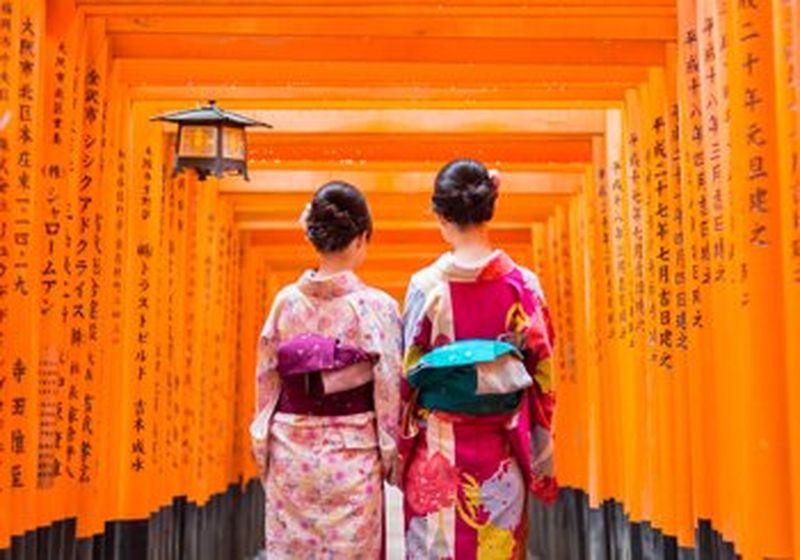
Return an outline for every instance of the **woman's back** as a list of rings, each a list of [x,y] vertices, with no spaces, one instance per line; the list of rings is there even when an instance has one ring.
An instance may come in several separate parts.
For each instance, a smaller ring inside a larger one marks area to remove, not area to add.
[[[391,478],[395,461],[399,403],[401,328],[396,304],[387,294],[365,286],[352,271],[363,261],[372,226],[365,198],[355,187],[344,183],[330,183],[317,190],[304,221],[307,236],[319,254],[319,267],[304,273],[298,281],[282,289],[276,297],[259,339],[257,378],[257,416],[251,428],[254,438],[254,451],[260,467],[266,495],[266,548],[269,558],[362,558],[372,560],[383,557],[383,481]]]
[[[519,324],[521,311],[530,314],[544,309],[540,284],[534,273],[519,266],[503,251],[495,250],[488,257],[473,263],[458,262],[450,253],[445,254],[433,264],[416,273],[411,279],[405,309],[407,342],[424,345],[426,350],[450,341],[473,339],[496,339],[510,335]],[[432,330],[434,324],[451,325],[451,332],[441,329],[431,336],[426,331],[429,323]],[[422,329],[417,337],[408,331],[415,328]]]
[[[445,166],[437,177],[432,201],[444,237],[454,249],[414,275],[410,281],[404,309],[405,371],[403,390],[405,410],[400,441],[401,473],[405,494],[406,545],[408,558],[515,558],[524,557],[526,528],[523,514],[529,489],[547,502],[555,497],[549,433],[554,403],[550,378],[550,363],[552,335],[541,289],[534,274],[518,265],[504,252],[491,247],[487,225],[492,217],[499,184],[480,162],[460,159]]]

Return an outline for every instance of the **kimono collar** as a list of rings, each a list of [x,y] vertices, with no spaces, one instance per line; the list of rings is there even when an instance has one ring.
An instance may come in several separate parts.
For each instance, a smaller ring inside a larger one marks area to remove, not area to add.
[[[483,281],[494,280],[507,274],[515,268],[515,263],[505,252],[496,248],[492,253],[483,259],[470,263],[459,261],[449,252],[441,256],[437,265],[447,279],[458,281]]]
[[[300,278],[297,285],[299,290],[306,296],[323,299],[332,299],[346,295],[361,289],[365,286],[362,282],[353,272],[349,271],[342,272],[320,278],[315,270],[307,270]]]

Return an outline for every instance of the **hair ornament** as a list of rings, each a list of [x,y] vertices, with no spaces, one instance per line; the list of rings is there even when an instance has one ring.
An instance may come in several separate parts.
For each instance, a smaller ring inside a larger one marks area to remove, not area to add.
[[[493,185],[495,190],[499,190],[501,183],[501,177],[500,172],[496,169],[489,169],[488,174],[489,178]]]

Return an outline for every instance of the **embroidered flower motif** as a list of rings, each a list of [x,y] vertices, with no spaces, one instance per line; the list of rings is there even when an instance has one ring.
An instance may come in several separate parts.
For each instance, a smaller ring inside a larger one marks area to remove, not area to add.
[[[455,502],[459,480],[459,472],[442,454],[437,452],[427,458],[419,458],[413,461],[409,468],[407,475],[407,487],[406,491],[408,503],[416,513],[424,515],[452,506]]]
[[[526,492],[524,480],[516,461],[506,460],[501,464],[495,473],[481,484],[480,491],[480,498],[482,507],[488,514],[490,523],[500,528],[513,531],[519,526],[522,516],[525,501],[524,497]]]

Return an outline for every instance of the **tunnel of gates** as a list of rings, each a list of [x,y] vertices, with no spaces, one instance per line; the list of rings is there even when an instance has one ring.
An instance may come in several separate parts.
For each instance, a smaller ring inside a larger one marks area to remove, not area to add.
[[[513,257],[539,272],[557,327],[557,459],[562,495],[553,509],[532,508],[530,549],[536,558],[791,558],[800,555],[800,184],[798,113],[800,17],[797,0],[530,3],[520,7],[463,1],[406,6],[359,2],[314,8],[246,2],[203,4],[1,0],[0,13],[0,558],[243,558],[261,546],[261,494],[249,448],[256,338],[273,293],[312,261],[295,221],[311,191],[330,170],[366,188],[378,227],[364,278],[401,298],[407,276],[442,248],[426,207],[433,171],[446,159],[467,154],[498,165],[505,175],[494,235]],[[173,130],[148,118],[213,93],[224,105],[275,122],[276,131],[251,136],[252,184],[233,179],[198,181],[192,174],[169,174]],[[492,75],[492,88],[471,82],[460,61]],[[361,126],[374,109],[384,111],[387,120]],[[259,34],[280,36],[283,42],[259,44]],[[246,17],[246,24],[225,26],[226,18]]]

